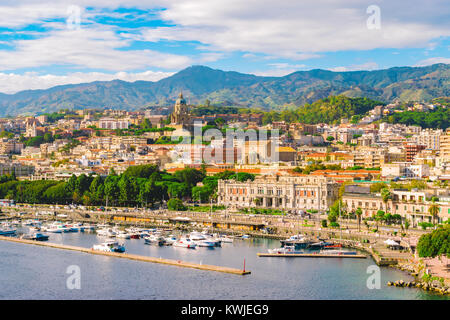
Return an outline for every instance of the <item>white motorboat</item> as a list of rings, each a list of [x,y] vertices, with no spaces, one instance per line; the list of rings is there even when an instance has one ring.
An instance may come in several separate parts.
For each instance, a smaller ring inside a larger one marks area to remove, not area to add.
[[[268,252],[272,254],[290,254],[303,253],[302,251],[298,251],[296,250],[294,245],[290,246],[286,246],[279,248],[273,249],[269,249]]]
[[[205,235],[201,233],[197,232],[191,232],[189,235],[189,239],[191,239],[197,246],[202,247],[212,247],[216,246],[216,241],[213,240],[209,238]]]
[[[290,246],[294,245],[297,249],[303,249],[309,246],[309,245],[314,242],[312,241],[301,234],[297,234],[292,236],[287,239],[279,241],[282,243],[282,246]]]
[[[233,238],[229,237],[225,235],[223,235],[218,238],[222,243],[233,243]]]
[[[47,232],[54,233],[61,233],[63,232],[62,229],[59,228],[54,226],[45,226],[47,227],[43,227],[43,230]]]
[[[174,235],[170,235],[166,237],[164,237],[165,243],[167,245],[173,245],[178,239]]]
[[[357,251],[352,251],[340,249],[324,249],[326,250],[321,250],[319,253],[322,255],[356,255],[357,253]]]
[[[185,237],[184,237],[173,243],[174,248],[175,247],[180,247],[192,249],[195,249],[197,245],[190,239]]]
[[[70,228],[63,224],[59,222],[55,222],[49,225],[44,228],[44,231],[54,233],[60,233],[64,232],[64,233],[68,232],[72,232],[71,228]]]
[[[116,232],[114,232],[112,228],[103,228],[105,229],[101,229],[97,230],[97,235],[99,236],[110,237],[114,237],[116,236]]]
[[[145,244],[155,244],[161,246],[165,244],[165,238],[158,234],[154,234],[144,237]]]
[[[27,220],[22,222],[22,225],[25,226],[32,226],[34,225],[34,221],[30,219]]]
[[[83,231],[93,231],[95,230],[95,226],[94,225],[84,224],[83,224],[80,230]]]
[[[124,231],[118,231],[116,235],[117,238],[128,239],[130,239],[131,235],[130,237],[130,234]]]
[[[20,238],[27,240],[43,241],[47,241],[49,238],[49,236],[41,233],[31,233],[33,234],[24,235]]]
[[[4,227],[0,228],[0,235],[3,236],[11,236],[15,235],[17,230],[9,227]]]
[[[97,245],[95,245],[91,248],[94,250],[108,252],[123,252],[125,251],[125,247],[119,244],[118,242],[114,241],[108,241]]]

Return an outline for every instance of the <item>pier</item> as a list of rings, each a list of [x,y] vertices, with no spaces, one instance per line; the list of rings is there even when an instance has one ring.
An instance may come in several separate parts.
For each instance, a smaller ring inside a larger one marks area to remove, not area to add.
[[[33,245],[38,245],[40,246],[68,250],[77,251],[85,253],[121,258],[138,261],[155,263],[202,270],[211,271],[241,275],[247,275],[252,273],[249,271],[226,267],[210,265],[200,264],[178,260],[158,258],[125,253],[107,252],[98,251],[88,248],[45,242],[21,239],[10,237],[0,236],[0,240]]]
[[[337,254],[333,255],[316,253],[303,253],[293,254],[287,253],[289,254],[268,253],[257,253],[258,257],[291,257],[293,258],[297,257],[312,258],[361,258],[367,258],[367,256],[362,254],[348,255],[341,255]]]

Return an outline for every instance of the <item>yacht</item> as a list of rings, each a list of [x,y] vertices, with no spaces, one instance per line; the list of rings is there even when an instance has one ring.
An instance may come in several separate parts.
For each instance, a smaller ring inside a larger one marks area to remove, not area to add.
[[[116,236],[116,232],[114,232],[112,228],[103,228],[105,229],[101,229],[97,230],[97,235],[100,236],[110,237],[114,237]]]
[[[220,243],[233,243],[233,238],[230,237],[225,235],[220,235],[218,239],[222,242]]]
[[[189,235],[189,239],[194,242],[197,246],[202,247],[214,247],[216,246],[216,242],[213,240],[208,238],[208,237],[201,233],[197,232],[191,232]]]
[[[268,252],[272,254],[293,254],[304,253],[301,251],[296,250],[295,246],[293,245],[289,245],[291,246],[286,246],[279,248],[273,249],[269,249]]]
[[[30,234],[26,235],[24,235],[20,238],[27,240],[43,241],[47,241],[49,238],[49,236],[44,234],[35,232],[35,233]]]
[[[167,245],[173,245],[178,239],[174,235],[170,235],[166,237],[164,237],[165,243]]]
[[[64,233],[73,231],[70,228],[63,224],[59,222],[55,222],[45,227],[44,231],[50,232],[53,233],[60,233],[64,232]]]
[[[164,245],[165,241],[165,239],[161,236],[157,234],[153,234],[145,237],[144,236],[145,244],[156,244],[160,246]]]
[[[117,238],[126,239],[130,239],[130,234],[124,231],[118,231],[116,235]]]
[[[190,239],[184,237],[179,240],[173,243],[173,246],[176,247],[181,247],[185,248],[194,249],[196,248],[196,244]]]
[[[283,246],[289,245],[289,246],[293,245],[297,248],[295,249],[303,249],[305,248],[312,243],[312,241],[306,238],[304,235],[298,234],[299,235],[294,235],[289,238],[284,240],[280,240]]]
[[[309,249],[319,249],[326,248],[330,246],[333,246],[333,244],[332,242],[320,241],[318,242],[309,244],[307,247]]]
[[[123,252],[125,251],[125,247],[119,244],[118,242],[114,241],[108,241],[98,245],[95,245],[91,248],[94,250],[108,252]]]
[[[15,235],[17,230],[9,227],[1,227],[0,230],[0,235],[3,236],[11,236]]]
[[[25,226],[32,226],[34,225],[34,221],[30,219],[27,220],[22,222],[22,225]]]
[[[83,231],[93,231],[95,230],[95,226],[94,225],[84,224],[83,224],[80,230]]]
[[[322,250],[321,249],[320,254],[325,255],[355,255],[358,253],[355,251],[351,251],[340,249],[325,249],[327,250]]]

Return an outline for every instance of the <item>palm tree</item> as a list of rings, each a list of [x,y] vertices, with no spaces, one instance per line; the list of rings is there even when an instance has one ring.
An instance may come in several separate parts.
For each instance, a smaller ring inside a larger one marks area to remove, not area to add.
[[[381,195],[382,199],[385,204],[385,208],[386,212],[388,211],[387,204],[387,203],[391,198],[391,194],[388,188],[384,188],[382,189],[381,190]]]
[[[440,211],[440,209],[439,205],[434,202],[437,200],[433,199],[433,203],[429,206],[428,213],[432,216],[433,220],[433,224],[435,224],[435,220],[438,215]]]
[[[410,223],[408,219],[405,219],[404,225],[405,229],[405,234],[407,234],[407,230],[409,229]]]
[[[385,213],[384,211],[380,210],[378,210],[376,215],[375,216],[376,223],[377,229],[378,231],[379,222],[382,221],[383,221]]]
[[[360,207],[358,207],[355,212],[356,215],[358,219],[358,230],[360,233],[360,224],[361,220],[362,210]]]

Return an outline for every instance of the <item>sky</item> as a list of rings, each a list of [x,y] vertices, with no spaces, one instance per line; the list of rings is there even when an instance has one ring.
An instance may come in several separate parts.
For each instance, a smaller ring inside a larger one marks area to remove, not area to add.
[[[335,71],[376,70],[399,66],[424,66],[436,63],[450,63],[450,0],[398,0],[394,1],[358,0],[179,0],[62,0],[58,1],[38,0],[0,0],[0,92],[9,94],[28,89],[44,89],[57,85],[119,79],[130,82],[140,80],[157,81],[192,65],[203,65],[217,69],[267,76],[283,76],[296,71],[320,68]]]

